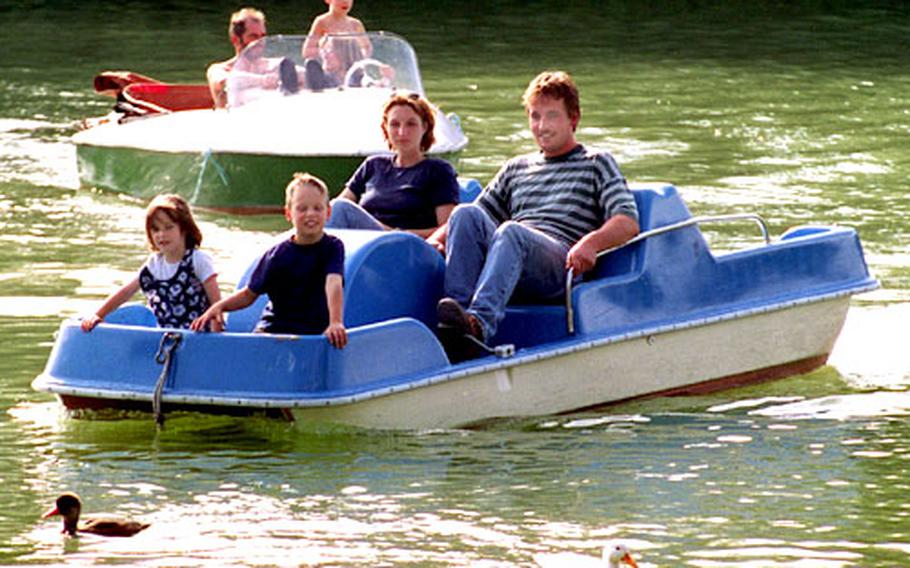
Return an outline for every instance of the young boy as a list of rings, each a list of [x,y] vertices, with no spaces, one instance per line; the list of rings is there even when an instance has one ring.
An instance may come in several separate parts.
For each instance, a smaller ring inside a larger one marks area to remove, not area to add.
[[[223,313],[244,308],[250,305],[263,293],[268,294],[270,300],[255,331],[304,335],[323,333],[335,348],[343,348],[347,342],[347,335],[343,322],[343,289],[344,247],[340,240],[323,232],[330,212],[327,187],[323,181],[309,174],[296,173],[286,189],[285,217],[293,224],[295,232],[292,236],[269,249],[261,258],[246,287],[214,304],[192,324],[192,330],[203,330],[209,321],[221,319]]]
[[[324,36],[330,34],[361,34],[366,32],[365,28],[360,20],[348,15],[353,6],[354,0],[325,0],[329,11],[313,19],[303,51],[304,59],[316,59],[319,55],[319,40]],[[363,56],[369,58],[373,50],[368,38],[360,36],[357,40]]]

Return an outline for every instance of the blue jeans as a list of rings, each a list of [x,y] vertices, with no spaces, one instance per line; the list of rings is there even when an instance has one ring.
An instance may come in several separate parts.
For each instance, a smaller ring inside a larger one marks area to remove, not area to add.
[[[333,228],[356,229],[384,230],[384,227],[368,212],[358,204],[343,198],[332,200],[331,215],[325,227]]]
[[[445,294],[457,301],[481,321],[485,338],[491,338],[505,314],[505,309],[510,299],[537,301],[551,300],[564,294],[566,274],[565,263],[569,247],[560,241],[538,230],[514,221],[508,221],[497,226],[487,213],[476,204],[465,204],[457,206],[449,219],[446,249]]]

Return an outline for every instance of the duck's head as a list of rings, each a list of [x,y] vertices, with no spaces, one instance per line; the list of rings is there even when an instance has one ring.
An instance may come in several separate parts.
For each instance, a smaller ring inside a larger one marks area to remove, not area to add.
[[[81,501],[78,495],[71,492],[67,492],[60,495],[55,502],[55,507],[46,512],[42,518],[47,518],[55,515],[59,515],[63,517],[64,528],[63,532],[75,537],[79,518],[81,511]]]
[[[628,548],[623,543],[614,543],[605,547],[602,554],[603,563],[606,567],[613,568],[619,568],[621,563],[623,563],[634,568],[638,568],[636,563],[632,557]]]

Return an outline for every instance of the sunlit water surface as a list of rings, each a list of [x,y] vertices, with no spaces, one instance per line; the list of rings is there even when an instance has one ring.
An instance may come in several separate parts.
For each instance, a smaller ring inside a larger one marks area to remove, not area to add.
[[[30,391],[29,383],[42,369],[61,318],[90,310],[139,266],[144,254],[142,203],[80,188],[70,137],[83,117],[105,113],[111,102],[91,93],[90,79],[99,69],[131,69],[171,81],[199,81],[205,64],[228,54],[223,22],[235,5],[88,2],[76,10],[22,2],[0,9],[18,39],[0,55],[0,330],[0,496],[0,562],[45,565],[129,564],[151,566],[499,566],[582,565],[614,538],[629,544],[641,566],[740,566],[887,567],[909,565],[910,363],[906,341],[910,309],[910,208],[906,143],[910,129],[909,14],[900,3],[869,3],[848,9],[811,2],[786,6],[734,2],[717,9],[693,9],[685,3],[488,3],[482,11],[458,2],[406,3],[358,2],[354,11],[370,28],[396,31],[410,40],[418,52],[428,94],[447,111],[458,112],[471,141],[458,166],[460,173],[487,181],[506,157],[534,148],[518,101],[525,83],[542,68],[567,68],[582,88],[581,141],[613,152],[632,183],[675,182],[695,214],[755,211],[766,217],[775,233],[805,222],[856,226],[881,290],[856,299],[829,366],[805,376],[710,396],[650,400],[583,414],[498,422],[480,430],[401,433],[302,431],[276,421],[173,415],[160,432],[147,415],[71,417],[50,397]],[[226,291],[236,281],[249,259],[286,226],[281,218],[231,218],[200,212],[205,247],[215,258]],[[150,520],[152,527],[132,539],[62,538],[59,523],[38,518],[63,488],[81,492],[88,512],[109,511]],[[301,33],[322,3],[264,3],[272,33]],[[718,251],[756,244],[758,237],[739,227],[707,233]]]

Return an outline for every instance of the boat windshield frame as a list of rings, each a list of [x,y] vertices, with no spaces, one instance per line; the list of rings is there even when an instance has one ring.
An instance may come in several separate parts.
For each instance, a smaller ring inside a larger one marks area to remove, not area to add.
[[[277,93],[285,96],[317,92],[340,92],[378,87],[424,94],[415,51],[408,42],[398,35],[382,31],[357,34],[332,34],[310,42],[307,35],[279,35],[267,36],[249,45],[238,56],[227,79],[228,108],[237,108]],[[309,51],[318,50],[318,56],[304,57],[305,48]]]

